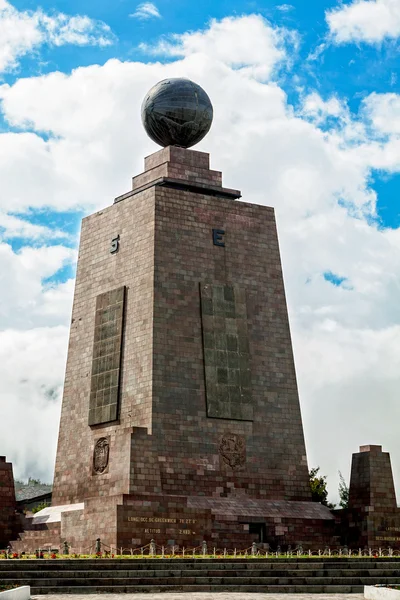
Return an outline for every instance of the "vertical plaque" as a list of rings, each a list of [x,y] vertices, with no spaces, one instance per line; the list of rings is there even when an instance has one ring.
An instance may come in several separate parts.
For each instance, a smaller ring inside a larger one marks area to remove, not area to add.
[[[239,420],[253,420],[253,407],[252,403],[249,346],[247,319],[246,296],[245,290],[236,285],[200,283],[203,344],[205,369],[207,409],[208,417]]]
[[[99,295],[96,300],[95,327],[93,349],[91,383],[89,411],[89,425],[96,425],[113,421],[118,419],[121,353],[125,296],[125,286],[118,288]]]

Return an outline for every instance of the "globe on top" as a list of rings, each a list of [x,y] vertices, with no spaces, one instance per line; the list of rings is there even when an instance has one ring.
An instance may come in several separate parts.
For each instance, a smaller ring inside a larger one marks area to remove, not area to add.
[[[142,121],[145,129],[150,138],[158,144],[164,147],[172,145],[188,148],[198,143],[207,133],[210,129],[213,117],[213,109],[210,99],[204,90],[197,84],[188,79],[182,78],[164,79],[152,87],[144,99],[142,104],[141,113]]]

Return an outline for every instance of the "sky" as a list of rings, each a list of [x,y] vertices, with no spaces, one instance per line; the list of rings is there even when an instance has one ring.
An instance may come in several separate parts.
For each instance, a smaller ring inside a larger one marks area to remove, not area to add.
[[[224,186],[242,190],[243,200],[275,207],[309,465],[328,477],[330,499],[337,502],[338,470],[348,483],[352,455],[363,444],[381,444],[391,455],[400,504],[400,206],[400,92],[399,88],[400,0],[294,0],[287,4],[265,0],[161,0],[139,3],[129,0],[43,0],[0,0],[0,453],[13,463],[15,477],[52,481],[81,218],[112,203],[115,197],[129,190],[130,177],[143,171],[143,157],[158,149],[146,135],[140,122],[140,105],[148,89],[166,77],[188,77],[205,88],[215,108],[212,130],[195,149],[211,153],[211,167],[222,171]]]

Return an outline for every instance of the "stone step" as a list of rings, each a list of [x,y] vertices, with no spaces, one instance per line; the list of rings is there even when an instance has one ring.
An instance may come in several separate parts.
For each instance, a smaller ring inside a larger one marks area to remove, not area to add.
[[[43,524],[34,525],[32,522],[21,534],[20,532],[18,539],[11,542],[12,550],[18,552],[32,552],[41,547],[61,548],[61,543],[60,539],[61,531],[61,523]]]
[[[31,530],[26,530],[19,535],[20,539],[30,539],[33,537],[44,537],[48,535],[58,535],[60,534],[59,530],[55,529],[47,529],[43,530],[37,529],[29,529]]]
[[[51,546],[60,549],[61,545],[60,540],[58,536],[48,536],[32,535],[27,539],[23,539],[13,542],[11,547],[13,551],[23,552],[31,554],[39,547],[45,547]]]
[[[208,570],[196,570],[174,569],[157,570],[106,570],[102,571],[78,569],[74,570],[18,570],[1,571],[2,581],[11,579],[16,581],[21,579],[45,577],[46,579],[59,578],[110,578],[127,578],[150,577],[156,578],[171,577],[201,577],[205,576],[213,578],[222,577],[226,578],[247,577],[281,577],[297,579],[306,577],[323,578],[353,577],[364,578],[395,578],[400,579],[400,570],[380,570],[376,569],[366,570],[345,569],[341,570],[272,570],[266,569]]]
[[[40,549],[44,550],[51,547],[53,549],[60,549],[60,543],[54,540],[50,541],[41,539],[34,539],[30,542],[31,550],[27,551],[25,542],[23,541],[15,543],[15,541],[11,551],[13,552],[34,554],[35,551],[40,548]]]
[[[59,558],[56,563],[51,559],[42,559],[39,564],[46,565],[70,566],[84,560],[84,564],[101,568],[114,568],[117,560],[119,564],[128,565],[138,565],[142,567],[156,565],[162,568],[178,564],[190,568],[207,568],[211,565],[215,568],[239,568],[240,564],[244,568],[262,566],[297,569],[322,568],[368,568],[400,568],[400,557],[387,558],[389,557],[380,558],[362,559],[357,558],[349,559],[333,559],[315,560],[307,558],[295,560],[263,558],[230,558],[226,559],[212,558],[203,558],[159,557],[155,558],[145,557],[127,557],[115,559],[105,558],[97,558],[75,559],[70,556],[66,558]],[[24,564],[36,564],[36,559],[24,559]],[[7,564],[4,560],[0,560],[0,569]],[[16,560],[14,564],[22,564]]]
[[[252,558],[220,559],[166,558],[162,559],[134,558],[112,560],[108,559],[67,559],[47,560],[28,559],[0,561],[0,578],[5,581],[31,586],[32,594],[68,593],[173,592],[191,592],[198,591],[221,592],[312,593],[361,593],[364,585],[387,584],[398,584],[400,577],[400,561],[398,557],[390,559],[386,557],[379,559],[372,558],[334,559],[266,559]]]
[[[180,559],[149,559],[145,560],[139,559],[119,559],[115,560],[101,559],[59,559],[55,560],[49,559],[20,559],[10,561],[0,560],[0,572],[13,570],[13,572],[34,570],[39,571],[94,571],[98,570],[102,572],[110,570],[127,571],[162,571],[166,570],[207,571],[219,572],[217,571],[235,572],[240,570],[253,571],[304,572],[302,571],[323,572],[363,571],[368,572],[389,571],[397,574],[400,570],[400,562],[359,562],[357,558],[351,563],[342,562],[332,563],[311,563],[306,559],[306,563],[285,563],[278,560],[274,562],[250,560],[246,562],[228,562],[196,560],[192,562],[187,562]]]
[[[46,535],[41,535],[40,532],[29,532],[29,538],[24,538],[25,534],[21,534],[21,539],[13,542],[11,546],[13,551],[17,551],[17,547],[21,551],[29,553],[32,553],[38,546],[51,545],[54,547],[61,548],[61,545],[59,535],[53,535],[46,532]]]
[[[33,587],[63,587],[76,586],[80,587],[115,586],[159,586],[172,585],[181,586],[194,585],[198,586],[211,585],[222,585],[230,587],[236,587],[240,585],[268,586],[277,585],[304,586],[323,585],[343,585],[347,586],[385,584],[398,584],[398,578],[370,578],[348,577],[328,578],[308,577],[296,579],[284,577],[240,577],[234,578],[216,577],[170,577],[154,578],[150,577],[130,578],[55,578],[51,579],[41,578],[29,578],[17,580],[20,585],[29,585]]]
[[[214,585],[164,585],[134,586],[129,585],[125,586],[77,586],[33,587],[31,589],[32,595],[54,594],[84,594],[107,593],[147,593],[170,592],[211,592],[215,593],[219,592],[268,593],[326,593],[332,594],[363,593],[363,585],[357,585],[353,586],[347,585],[313,585],[309,586],[295,585],[284,585],[258,586],[252,585],[244,586],[238,585],[234,586]]]

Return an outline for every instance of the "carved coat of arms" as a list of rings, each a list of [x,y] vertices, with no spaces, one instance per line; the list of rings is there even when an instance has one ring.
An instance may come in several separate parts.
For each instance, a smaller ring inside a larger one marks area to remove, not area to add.
[[[243,437],[235,434],[226,434],[221,439],[219,448],[219,452],[223,462],[231,468],[231,469],[236,470],[240,469],[245,464],[246,456],[245,441]]]
[[[109,442],[108,438],[104,437],[97,440],[94,448],[93,461],[93,469],[96,474],[101,474],[105,472],[108,466],[109,458]]]

